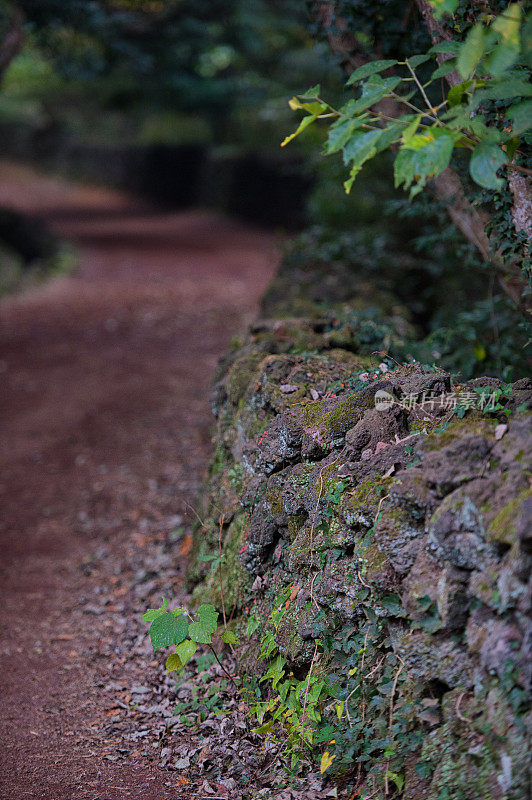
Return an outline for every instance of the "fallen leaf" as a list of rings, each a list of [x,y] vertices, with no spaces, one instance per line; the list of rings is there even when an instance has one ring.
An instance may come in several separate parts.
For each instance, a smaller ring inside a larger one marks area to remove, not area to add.
[[[290,596],[289,600],[294,600],[297,596],[299,592],[300,588],[299,586],[293,586],[291,589]]]
[[[375,453],[379,453],[381,451],[385,449],[389,446],[389,443],[384,443],[386,442],[379,441],[376,446],[376,448]]]
[[[281,392],[286,393],[292,393],[298,390],[299,387],[297,385],[289,384],[283,384],[279,387]]]
[[[335,757],[330,755],[328,751],[325,751],[322,755],[320,763],[320,773],[323,774],[332,764]]]
[[[180,548],[180,556],[186,556],[190,553],[192,546],[192,535],[188,532],[183,539]]]
[[[496,440],[500,440],[504,436],[508,429],[508,425],[506,424],[500,424],[496,426],[494,435]]]

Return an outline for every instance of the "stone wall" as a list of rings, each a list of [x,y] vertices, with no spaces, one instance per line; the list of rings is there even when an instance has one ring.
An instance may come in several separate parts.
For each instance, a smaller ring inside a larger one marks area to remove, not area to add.
[[[331,691],[321,704],[313,751],[318,757],[325,748],[334,758],[330,772],[357,776],[360,797],[395,796],[411,800],[523,800],[529,796],[527,733],[532,640],[530,620],[532,542],[531,431],[532,380],[522,379],[509,388],[491,377],[460,384],[439,368],[403,362],[414,330],[405,313],[388,295],[376,295],[353,274],[332,271],[327,265],[305,264],[288,257],[264,301],[261,316],[245,335],[237,338],[221,364],[212,399],[216,423],[215,451],[206,485],[189,575],[197,602],[207,598],[255,631],[242,652],[243,669],[264,674],[269,659],[257,660],[262,634],[273,630],[277,643],[270,659],[280,656],[286,674],[320,674]],[[281,596],[281,622],[272,627],[270,612]],[[219,550],[223,557],[221,564],[201,560]],[[461,408],[452,413],[457,394]]]

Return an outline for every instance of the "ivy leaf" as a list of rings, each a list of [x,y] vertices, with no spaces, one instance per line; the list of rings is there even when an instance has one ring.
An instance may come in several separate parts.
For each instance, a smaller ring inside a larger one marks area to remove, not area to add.
[[[186,618],[182,615],[176,619],[171,613],[164,613],[152,622],[149,632],[154,652],[167,646],[178,644],[184,640],[187,635],[189,626]]]
[[[227,630],[222,633],[220,638],[223,642],[227,644],[231,644],[237,646],[239,645],[239,641],[233,631]]]
[[[286,659],[279,654],[270,665],[266,673],[261,678],[259,682],[270,679],[272,680],[272,687],[275,691],[277,685],[284,675],[284,667],[286,663]]]
[[[433,131],[426,134],[413,136],[408,145],[402,148],[395,159],[394,167],[395,183],[396,188],[403,184],[406,190],[416,181],[416,185],[411,190],[411,198],[420,192],[426,184],[426,180],[430,177],[439,175],[448,165],[454,148],[455,140],[453,136],[443,132]]]
[[[148,609],[142,616],[142,620],[147,621],[152,621],[163,614],[164,614],[167,608],[168,602],[166,598],[163,598],[163,602],[161,606],[157,609]]]
[[[345,192],[349,194],[356,176],[360,171],[363,164],[368,160],[376,155],[377,151],[377,143],[382,134],[382,129],[364,132],[352,137],[343,149],[344,159],[344,163],[348,164],[352,162],[349,179],[344,183]]]
[[[459,73],[465,79],[470,77],[484,53],[486,42],[486,34],[482,23],[478,22],[470,30],[465,41],[462,45],[458,54],[457,67]]]
[[[453,14],[456,10],[459,0],[429,0],[430,5],[432,5],[435,10],[435,15],[436,19],[440,19],[444,14]]]
[[[313,114],[304,117],[301,121],[298,127],[295,132],[286,137],[281,144],[281,147],[284,147],[301,133],[312,123],[317,119],[318,114]]]
[[[387,59],[376,60],[366,63],[355,70],[350,76],[346,85],[351,85],[360,80],[361,80],[390,68],[398,63],[397,60]]]
[[[506,115],[508,118],[512,120],[512,130],[515,135],[518,135],[528,130],[532,127],[532,100],[527,100],[513,105],[507,110]]]
[[[499,190],[503,187],[504,183],[503,179],[498,177],[496,173],[499,168],[509,160],[506,154],[497,144],[489,142],[485,142],[478,145],[473,152],[471,157],[469,170],[472,178],[479,185],[485,188]]]
[[[401,774],[392,772],[388,770],[387,774],[388,778],[392,780],[395,784],[399,793],[401,792],[404,784],[404,776]]]
[[[414,768],[416,773],[422,778],[429,778],[432,774],[434,770],[431,763],[426,761],[420,761],[415,764]]]

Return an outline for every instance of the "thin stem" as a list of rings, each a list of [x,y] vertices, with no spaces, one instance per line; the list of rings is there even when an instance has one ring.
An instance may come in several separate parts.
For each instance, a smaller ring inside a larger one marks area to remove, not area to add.
[[[418,87],[429,110],[433,111],[433,108],[425,92],[424,88],[418,79],[407,58],[405,63]]]
[[[241,691],[231,675],[220,660],[212,644],[208,644],[209,649],[210,649],[219,665],[237,691]]]
[[[508,163],[505,165],[507,169],[513,169],[529,176],[532,176],[532,170],[526,168],[519,165],[513,164],[515,163]]]
[[[219,584],[222,608],[223,619],[224,623],[224,629],[228,628],[227,627],[227,623],[225,607],[223,588],[223,580],[221,567],[222,551],[221,538],[222,528],[224,521],[225,515],[222,514],[219,519],[218,544],[218,556],[219,560],[218,563],[217,568],[219,579]]]

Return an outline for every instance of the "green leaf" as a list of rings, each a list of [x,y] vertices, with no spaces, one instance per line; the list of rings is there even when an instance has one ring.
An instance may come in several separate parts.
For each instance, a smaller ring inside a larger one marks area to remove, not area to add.
[[[415,70],[418,66],[427,61],[431,59],[431,54],[430,53],[426,54],[416,54],[408,58],[407,61],[411,68]]]
[[[259,682],[262,682],[271,678],[273,691],[275,690],[278,683],[284,675],[284,667],[286,663],[286,659],[279,654],[274,661],[270,665],[266,673],[262,677]]]
[[[455,40],[448,40],[436,44],[432,46],[428,52],[431,53],[450,53],[455,54],[459,52],[461,46],[459,42]]]
[[[163,602],[161,606],[157,609],[148,609],[142,616],[143,621],[152,621],[163,614],[167,608],[168,602],[166,598],[163,598]]]
[[[486,38],[485,30],[482,23],[478,22],[470,30],[465,41],[462,45],[458,54],[457,67],[459,73],[465,79],[470,77],[484,53]]]
[[[519,135],[532,128],[532,100],[526,100],[511,106],[506,112],[507,117],[512,120],[512,130],[515,135]]]
[[[314,100],[320,97],[321,91],[321,85],[319,84],[313,87],[303,94],[298,95],[298,98],[305,101],[310,100]]]
[[[435,15],[436,19],[440,19],[444,14],[454,14],[458,6],[459,0],[428,0],[435,10]]]
[[[215,608],[212,604],[203,604],[199,606],[196,615],[203,627],[211,633],[216,632],[218,625],[218,619],[219,615]]]
[[[177,654],[173,654],[168,656],[166,660],[166,668],[167,672],[175,671],[181,669],[183,665],[180,658]]]
[[[431,75],[431,80],[440,79],[438,78],[444,77],[451,72],[456,69],[456,59],[448,59],[441,64]]]
[[[504,41],[510,43],[519,49],[519,38],[522,15],[521,7],[517,2],[510,5],[493,21],[492,28],[499,33]]]
[[[521,36],[521,48],[524,60],[531,68],[532,66],[532,12],[526,15],[525,21],[522,27]]]
[[[451,107],[461,104],[464,94],[467,90],[474,82],[470,80],[457,84],[451,87],[448,93],[447,98],[448,105]]]
[[[183,667],[189,661],[197,650],[197,646],[196,642],[189,639],[185,639],[184,641],[179,644],[176,648],[176,654],[179,658]]]
[[[314,114],[314,115],[305,116],[301,121],[298,127],[295,132],[286,137],[281,144],[281,147],[284,147],[306,129],[310,124],[316,120],[318,115]]]
[[[391,96],[393,90],[401,81],[400,77],[383,80],[379,76],[375,75],[372,80],[368,80],[362,87],[362,94],[360,98],[348,104],[350,114],[358,113],[369,108],[382,99],[387,96]]]
[[[496,144],[487,142],[479,144],[472,153],[469,170],[472,178],[479,185],[485,188],[499,190],[503,187],[504,181],[496,175],[497,170],[508,161],[506,153]]]
[[[369,62],[356,69],[350,76],[346,85],[351,85],[356,82],[383,71],[390,68],[398,63],[397,60],[387,59],[382,60],[377,60]]]
[[[240,642],[239,641],[234,632],[229,630],[225,630],[222,634],[220,638],[224,643],[233,645],[238,646]]]
[[[322,113],[327,110],[327,105],[321,102],[316,101],[303,103],[296,97],[292,97],[289,101],[289,105],[292,110],[304,110],[311,114],[315,114],[318,115]]]
[[[381,136],[376,141],[377,152],[381,152],[389,148],[394,143],[400,140],[404,129],[404,122],[411,119],[415,115],[403,115],[401,118],[402,122],[396,122],[390,123],[387,127],[382,129]]]
[[[486,61],[486,70],[494,76],[499,76],[514,65],[518,58],[519,54],[519,44],[515,45],[509,42],[503,41],[497,45],[491,53]]]
[[[404,784],[404,776],[401,774],[388,771],[387,774],[388,778],[392,780],[395,784],[399,793],[401,792]]]
[[[407,144],[417,131],[419,124],[423,115],[419,114],[414,117],[414,118],[406,127],[403,131],[401,138],[402,144]]]
[[[218,624],[218,613],[211,604],[203,604],[198,609],[196,615],[197,619],[189,625],[189,637],[196,642],[208,644],[212,643],[212,634],[216,631]]]
[[[360,128],[365,122],[366,116],[355,119],[351,119],[341,118],[330,127],[328,137],[328,142],[325,149],[326,154],[331,154],[339,151],[345,145],[356,129]]]
[[[352,162],[349,179],[344,183],[345,192],[349,193],[355,179],[363,164],[377,153],[377,143],[382,134],[382,130],[371,130],[352,137],[343,149],[344,159],[344,163],[348,164]]]
[[[199,643],[211,644],[212,640],[212,634],[205,630],[205,629],[200,622],[192,622],[189,626],[189,635],[192,640]]]
[[[273,728],[275,723],[273,719],[272,719],[260,726],[254,729],[253,728],[253,733],[260,734],[265,734],[270,732]]]
[[[399,187],[403,183],[406,190],[416,182],[411,191],[411,198],[420,192],[425,185],[428,178],[440,174],[448,165],[454,148],[455,138],[447,133],[434,130],[429,133],[412,137],[408,145],[403,147],[398,154],[394,164],[395,186]]]
[[[474,111],[478,105],[488,99],[492,100],[509,99],[532,96],[532,85],[524,80],[516,77],[513,77],[506,80],[498,82],[492,82],[484,89],[475,92],[468,107],[470,111]]]
[[[184,616],[176,618],[171,613],[164,613],[152,622],[149,632],[154,652],[164,647],[180,643],[187,636],[189,624]]]

